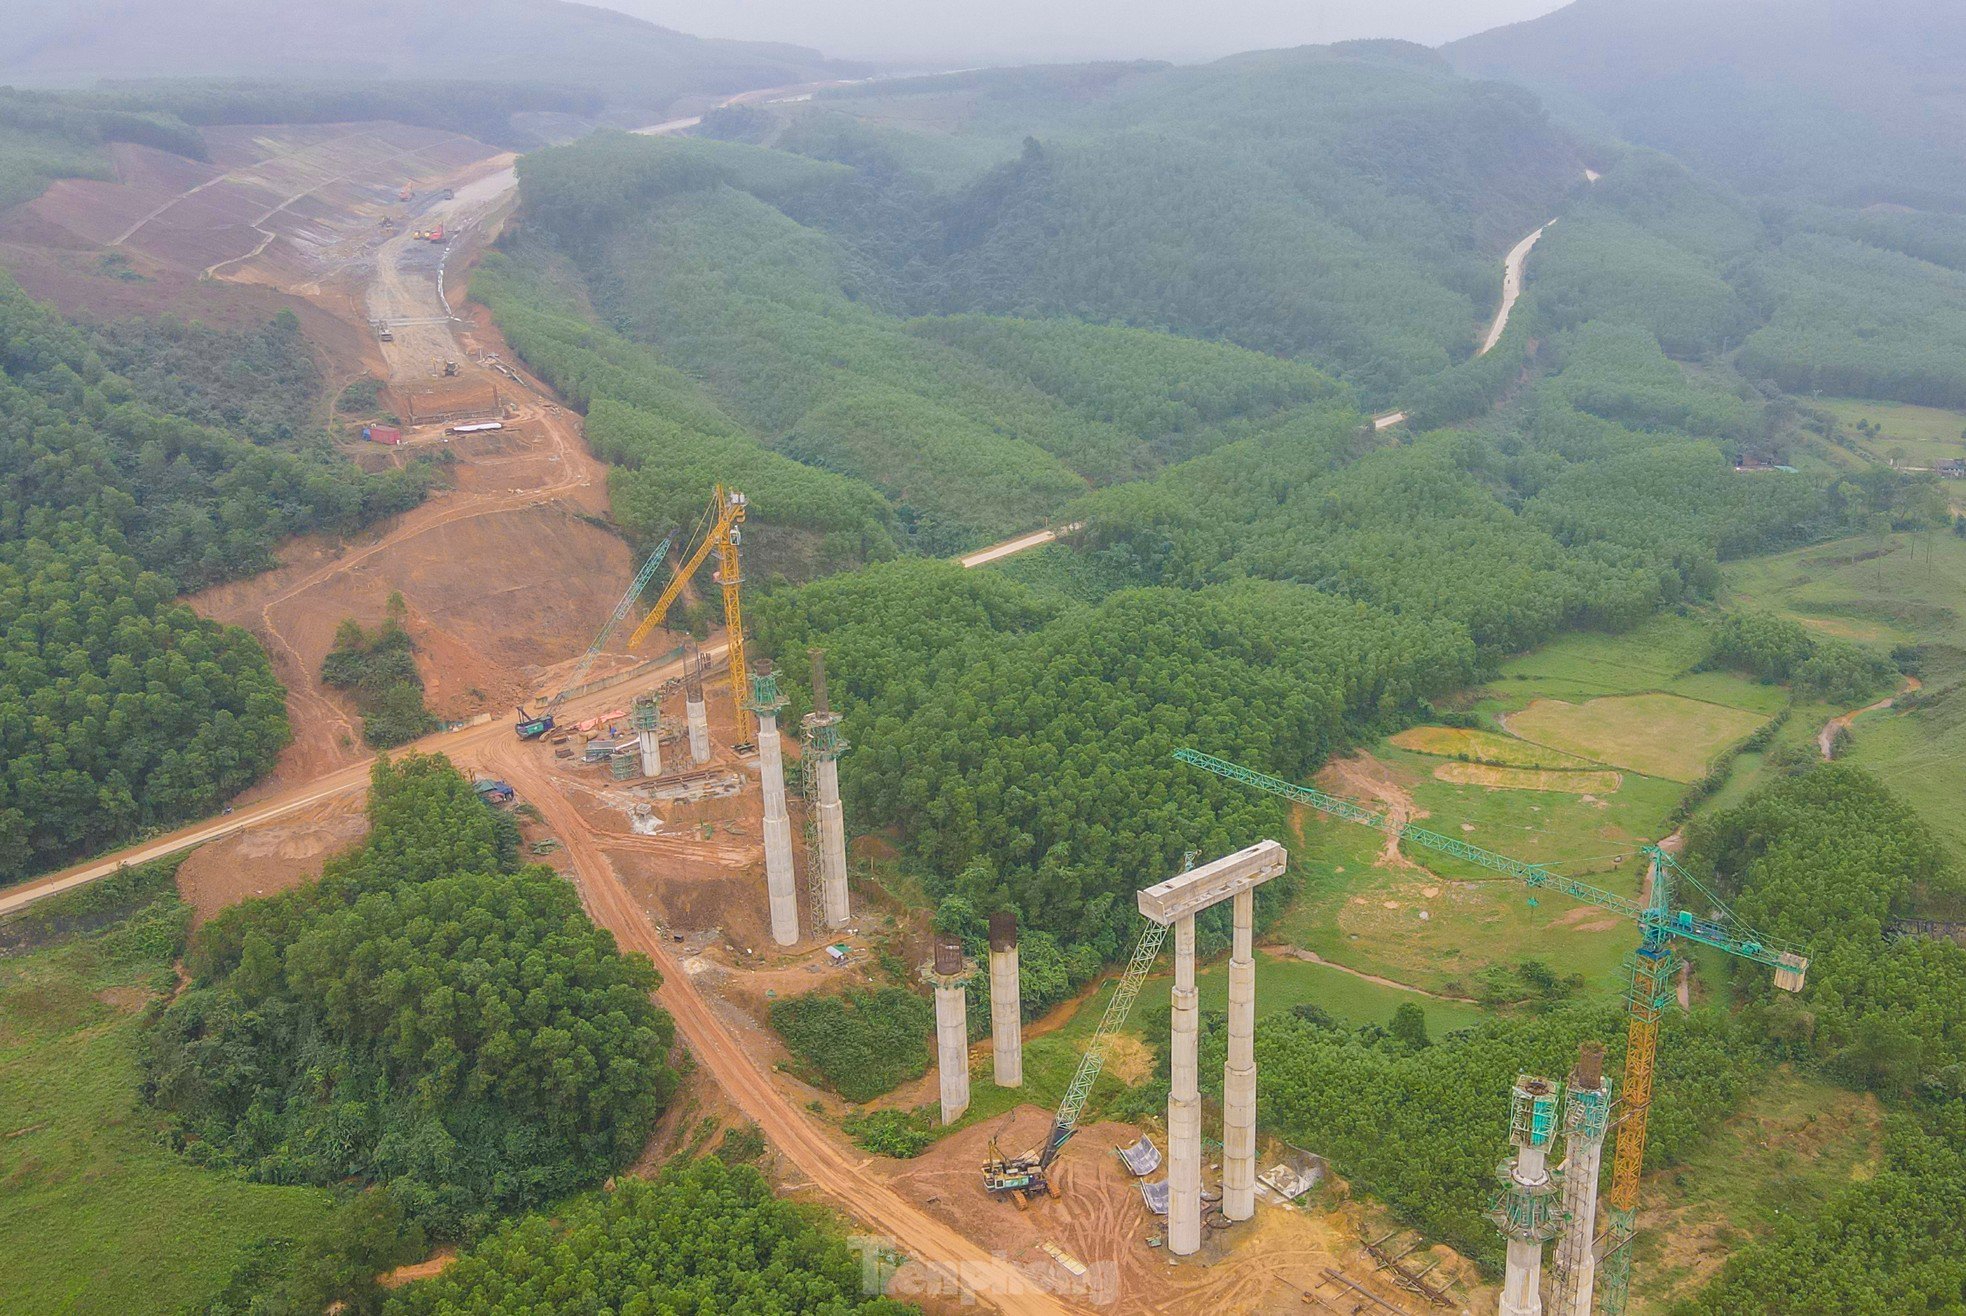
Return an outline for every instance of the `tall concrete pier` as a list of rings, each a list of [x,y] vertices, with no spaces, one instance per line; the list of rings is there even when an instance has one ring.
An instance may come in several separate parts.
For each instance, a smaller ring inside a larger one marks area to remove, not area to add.
[[[769,661],[760,661],[753,670],[750,708],[758,717],[757,741],[764,808],[763,819],[766,875],[772,937],[779,946],[795,945],[799,936],[791,828],[786,802],[781,740],[776,716],[785,703]]]
[[[1201,1238],[1201,1106],[1198,1085],[1198,995],[1195,982],[1195,929],[1193,913],[1175,920],[1175,976],[1172,991],[1171,1080],[1168,1113],[1169,1167],[1168,1248],[1174,1255],[1191,1255],[1199,1249]]]
[[[844,824],[838,777],[838,759],[848,746],[839,733],[840,716],[829,709],[822,650],[810,649],[814,711],[805,717],[806,770],[815,774],[816,786],[812,799],[817,818],[818,853],[824,922],[829,929],[845,925],[850,918]]]
[[[1253,1056],[1254,1003],[1253,894],[1256,887],[1286,871],[1287,851],[1268,839],[1137,893],[1138,910],[1147,919],[1175,931],[1175,977],[1172,991],[1171,1080],[1168,1113],[1168,1251],[1177,1256],[1193,1255],[1201,1244],[1201,1107],[1198,1083],[1198,1016],[1195,980],[1195,914],[1224,901],[1233,901],[1235,945],[1231,966],[1230,1048],[1225,1068],[1224,1215],[1233,1220],[1249,1219],[1254,1212],[1254,1125],[1256,1074]],[[1231,1213],[1230,1189],[1244,1189],[1233,1205],[1241,1214]]]
[[[1570,1077],[1564,1106],[1565,1158],[1562,1168],[1562,1209],[1566,1220],[1558,1239],[1553,1270],[1558,1286],[1557,1316],[1592,1316],[1596,1274],[1594,1242],[1599,1177],[1611,1095],[1609,1082],[1603,1076],[1604,1047],[1598,1042],[1581,1043],[1577,1064]]]
[[[927,976],[934,990],[941,1123],[948,1125],[960,1117],[970,1103],[970,1078],[968,1065],[967,1000],[966,984],[970,975],[960,940],[938,937]]]
[[[688,740],[692,762],[697,765],[709,763],[711,754],[710,741],[702,678],[703,657],[698,651],[685,658],[685,702]]]
[[[996,1086],[1013,1088],[1022,1086],[1020,969],[1016,919],[1013,914],[1000,913],[989,916],[989,975],[993,1053],[993,1075]]]
[[[1256,1168],[1256,1068],[1254,1059],[1255,991],[1253,948],[1253,889],[1244,889],[1233,897],[1233,947],[1228,969],[1228,1050],[1224,1070],[1223,1213],[1231,1221],[1247,1220],[1254,1215]]]
[[[631,713],[632,724],[637,736],[641,772],[644,777],[658,776],[662,770],[660,747],[660,704],[653,696],[638,696],[633,703]]]
[[[1550,1080],[1526,1075],[1518,1077],[1511,1094],[1511,1139],[1516,1154],[1497,1171],[1503,1187],[1490,1213],[1507,1240],[1505,1278],[1498,1309],[1501,1316],[1543,1316],[1541,1285],[1543,1247],[1560,1229],[1559,1180],[1549,1172],[1547,1157],[1558,1120],[1558,1088]]]

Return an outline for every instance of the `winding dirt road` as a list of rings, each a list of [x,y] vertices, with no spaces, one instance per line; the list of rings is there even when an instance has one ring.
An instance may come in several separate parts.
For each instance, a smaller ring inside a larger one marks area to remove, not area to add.
[[[1829,719],[1820,730],[1817,737],[1818,749],[1825,762],[1833,759],[1837,735],[1851,726],[1857,718],[1872,712],[1885,710],[1895,705],[1899,698],[1922,688],[1922,683],[1917,677],[1905,675],[1903,684],[1897,693],[1862,708],[1848,711]]]

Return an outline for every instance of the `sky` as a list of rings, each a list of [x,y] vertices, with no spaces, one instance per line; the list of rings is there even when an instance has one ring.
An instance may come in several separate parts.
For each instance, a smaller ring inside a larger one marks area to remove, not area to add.
[[[960,66],[985,63],[1104,58],[1206,59],[1247,50],[1314,44],[1368,37],[1401,37],[1430,45],[1558,9],[1565,0],[586,0],[699,36],[784,41],[816,48],[833,57]]]

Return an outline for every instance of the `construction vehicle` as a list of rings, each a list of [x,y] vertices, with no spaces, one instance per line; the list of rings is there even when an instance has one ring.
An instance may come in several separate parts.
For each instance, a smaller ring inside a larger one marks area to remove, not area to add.
[[[1122,1028],[1165,939],[1169,925],[1147,922],[1126,968],[1054,1116],[1052,1125],[1042,1145],[1021,1156],[1006,1156],[994,1137],[989,1144],[990,1159],[982,1166],[985,1190],[994,1196],[1012,1198],[1022,1211],[1031,1197],[1059,1195],[1050,1170],[1064,1146],[1076,1133],[1079,1119],[1102,1070],[1110,1041]],[[1188,852],[1183,870],[1192,869],[1199,852]]]
[[[635,578],[558,693],[554,694],[547,703],[545,711],[551,713],[582,683],[586,674],[664,561],[676,534],[671,530],[648,557]]]
[[[403,202],[407,202],[412,199],[413,193],[411,186],[405,185],[400,190],[398,196],[399,201]]]
[[[1184,747],[1174,752],[1177,760],[1347,821],[1357,823],[1511,877],[1535,891],[1548,889],[1611,911],[1638,924],[1640,944],[1627,960],[1627,1056],[1617,1118],[1613,1179],[1608,1196],[1609,1227],[1604,1243],[1597,1285],[1598,1311],[1605,1316],[1623,1316],[1627,1303],[1645,1141],[1656,1068],[1659,1022],[1673,1001],[1674,941],[1706,946],[1773,969],[1777,989],[1801,992],[1809,960],[1796,950],[1772,944],[1752,931],[1709,889],[1682,869],[1665,849],[1648,843],[1641,848],[1649,863],[1649,893],[1643,902],[1563,876],[1545,866],[1517,860],[1373,811],[1364,806]],[[1703,916],[1673,905],[1675,888],[1683,884],[1697,890],[1714,912]]]
[[[714,489],[712,503],[701,523],[702,535],[630,638],[629,648],[637,647],[653,629],[661,625],[670,608],[714,547],[720,558],[716,578],[722,588],[726,633],[728,666],[731,673],[735,744],[745,749],[754,745],[752,714],[746,699],[744,639],[741,605],[740,527],[749,512],[746,495],[719,484]]]
[[[549,712],[536,715],[530,714],[522,705],[516,708],[521,720],[513,725],[518,738],[525,741],[537,740],[555,727],[555,719]]]
[[[445,227],[440,223],[423,233],[424,240],[433,243],[442,243],[445,239]]]
[[[455,360],[447,359],[442,363],[442,376],[447,378],[452,377],[457,377],[459,372],[458,364]]]

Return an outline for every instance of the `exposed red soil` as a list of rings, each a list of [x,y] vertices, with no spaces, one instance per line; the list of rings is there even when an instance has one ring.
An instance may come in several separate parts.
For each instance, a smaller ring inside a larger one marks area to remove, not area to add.
[[[175,878],[181,897],[192,906],[194,927],[222,910],[245,900],[293,889],[318,879],[327,860],[367,836],[368,824],[359,795],[350,794],[318,803],[276,823],[211,842],[192,851],[180,865]]]

